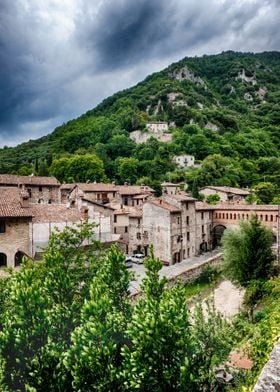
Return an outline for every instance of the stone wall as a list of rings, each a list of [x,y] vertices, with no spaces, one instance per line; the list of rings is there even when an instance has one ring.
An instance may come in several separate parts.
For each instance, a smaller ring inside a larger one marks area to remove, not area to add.
[[[262,371],[258,381],[253,390],[253,392],[271,392],[280,391],[280,341],[274,348],[271,355],[269,360],[264,367]]]
[[[182,282],[184,283],[191,282],[197,278],[202,273],[203,269],[207,266],[211,266],[215,267],[220,265],[222,261],[222,253],[219,253],[212,257],[211,257],[198,265],[191,268],[187,268],[185,271],[181,272],[176,275],[166,279],[168,279],[167,287],[171,288],[178,282]],[[142,297],[142,291],[138,292],[131,295],[130,297],[132,301],[132,302],[136,302],[138,298]]]

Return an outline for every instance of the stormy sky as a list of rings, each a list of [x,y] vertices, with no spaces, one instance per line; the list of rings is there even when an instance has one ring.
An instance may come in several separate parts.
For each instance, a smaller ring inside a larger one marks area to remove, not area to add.
[[[94,107],[104,98],[119,90],[133,85],[152,72],[160,70],[169,64],[186,56],[218,53],[224,50],[253,51],[280,50],[279,22],[280,18],[280,0],[66,0],[0,0],[0,147],[15,144],[42,136],[52,131],[54,127],[75,117]]]

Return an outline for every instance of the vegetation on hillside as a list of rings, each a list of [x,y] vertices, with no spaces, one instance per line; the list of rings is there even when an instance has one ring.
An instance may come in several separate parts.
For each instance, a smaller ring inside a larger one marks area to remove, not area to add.
[[[236,186],[261,187],[261,183],[270,184],[274,189],[272,197],[265,197],[264,201],[269,202],[277,195],[280,184],[279,82],[280,78],[280,52],[267,52],[258,54],[246,53],[236,53],[230,51],[217,55],[183,59],[160,72],[148,76],[144,81],[129,89],[120,92],[106,99],[99,105],[80,117],[56,128],[53,133],[40,139],[22,144],[15,148],[4,147],[0,152],[0,172],[51,174],[56,174],[59,163],[64,164],[61,158],[68,158],[74,154],[78,156],[93,154],[102,159],[107,180],[120,182],[129,181],[133,183],[144,178],[149,181],[187,181],[191,188],[194,182],[198,187],[210,184]],[[150,120],[161,120],[175,123],[176,127],[171,129],[172,142],[165,143],[152,139],[146,143],[136,145],[129,137],[130,133],[135,130],[145,131],[145,123]],[[179,169],[172,160],[173,155],[183,153],[193,154],[200,163],[202,167],[188,170]],[[62,171],[58,178],[62,181],[76,181],[80,178]],[[94,175],[90,172],[81,176],[87,180],[94,181]],[[177,80],[181,74],[184,80]]]

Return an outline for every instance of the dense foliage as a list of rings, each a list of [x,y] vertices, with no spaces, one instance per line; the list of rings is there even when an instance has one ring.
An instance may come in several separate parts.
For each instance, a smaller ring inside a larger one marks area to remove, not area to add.
[[[79,118],[62,125],[49,135],[40,139],[22,144],[15,148],[4,147],[0,152],[0,172],[51,174],[63,173],[65,161],[72,154],[78,155],[91,154],[100,158],[103,162],[106,178],[119,182],[129,181],[133,183],[143,178],[153,181],[160,180],[188,181],[191,189],[195,181],[197,187],[211,184],[222,185],[257,187],[257,191],[263,201],[270,202],[277,194],[280,183],[280,165],[279,100],[280,56],[279,52],[267,52],[258,54],[225,52],[220,55],[186,58],[162,71],[149,76],[139,84],[105,99],[102,103]],[[146,143],[136,145],[129,137],[130,133],[135,130],[145,131],[145,123],[150,120],[162,120],[176,123],[176,128],[170,130],[173,137],[172,142],[165,143],[152,139]],[[188,171],[179,169],[172,160],[173,155],[183,153],[193,154],[203,166]],[[175,77],[186,65],[193,76],[201,78],[202,83],[196,80],[179,80]],[[97,179],[91,171],[83,171],[80,178],[92,181],[104,178],[101,174]],[[71,172],[58,178],[64,181],[76,178]],[[246,80],[242,80],[240,75],[244,69]]]
[[[273,237],[272,231],[264,226],[262,224],[256,215],[252,215],[249,221],[240,221],[240,228],[235,230],[226,230],[222,238],[224,264],[225,270],[233,281],[246,288],[253,281],[264,279],[271,277],[274,269],[273,265],[275,260],[275,256],[272,251]]]
[[[80,247],[84,240],[92,237],[92,226],[85,224],[76,229],[68,226],[63,233],[53,235],[42,263],[26,262],[20,271],[1,281],[0,348],[0,388],[2,392],[30,391],[180,391],[184,390],[201,391],[213,390],[217,385],[214,367],[226,361],[233,342],[232,327],[215,312],[213,304],[209,303],[206,317],[201,305],[197,306],[191,317],[187,308],[184,287],[178,285],[170,289],[166,289],[166,280],[158,276],[162,264],[152,256],[146,261],[147,275],[142,284],[143,295],[134,306],[129,299],[130,274],[125,266],[123,253],[116,247],[103,251],[99,250],[97,244],[84,248]]]

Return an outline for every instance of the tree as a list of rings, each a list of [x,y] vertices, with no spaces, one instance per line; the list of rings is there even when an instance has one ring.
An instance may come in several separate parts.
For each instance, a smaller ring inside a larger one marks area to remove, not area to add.
[[[217,194],[210,194],[212,195],[208,195],[206,199],[206,202],[210,204],[215,205],[220,201],[220,196]]]
[[[139,162],[137,159],[133,158],[128,158],[124,157],[126,158],[120,158],[116,160],[117,170],[117,174],[119,178],[121,183],[128,181],[133,184],[136,182],[138,174],[138,166]]]
[[[265,279],[271,276],[273,272],[273,265],[275,258],[272,251],[273,237],[272,231],[261,224],[256,215],[253,215],[250,220],[241,222],[239,230],[226,230],[224,234],[222,242],[224,258],[224,263],[225,269],[231,279],[235,282],[244,287],[248,286],[252,280]]]
[[[272,200],[275,195],[276,191],[276,189],[275,185],[270,182],[264,182],[257,184],[255,187],[255,193],[264,204],[269,204]]]
[[[61,181],[70,182],[102,181],[106,180],[104,168],[103,161],[94,154],[85,154],[83,155],[75,155],[69,158],[65,157],[53,161],[50,170],[51,174],[53,175]]]

